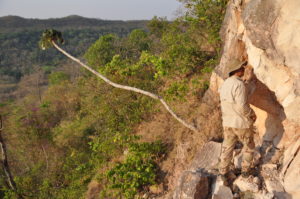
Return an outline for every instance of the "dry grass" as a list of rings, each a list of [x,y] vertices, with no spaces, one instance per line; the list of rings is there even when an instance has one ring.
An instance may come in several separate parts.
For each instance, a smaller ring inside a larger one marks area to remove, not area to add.
[[[212,95],[208,92],[202,100],[200,100],[196,97],[190,97],[189,101],[171,104],[171,107],[184,119],[195,124],[200,127],[201,131],[197,133],[190,131],[172,118],[167,112],[162,109],[140,124],[136,129],[136,134],[141,136],[143,141],[150,142],[159,139],[168,144],[169,146],[169,150],[165,159],[160,165],[164,174],[161,179],[164,184],[165,192],[169,192],[173,190],[182,171],[186,169],[193,158],[195,153],[200,149],[207,140],[206,136],[210,139],[220,140],[222,136],[221,113],[218,104],[218,100],[216,96]]]

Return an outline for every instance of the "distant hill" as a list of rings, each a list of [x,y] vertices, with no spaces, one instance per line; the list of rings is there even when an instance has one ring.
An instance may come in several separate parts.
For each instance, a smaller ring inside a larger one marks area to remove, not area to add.
[[[89,28],[97,30],[98,29],[103,29],[103,27],[110,28],[123,28],[127,29],[134,28],[144,28],[147,21],[143,20],[126,21],[114,20],[104,20],[91,18],[87,18],[76,15],[73,15],[62,18],[38,19],[28,19],[16,16],[10,16],[0,17],[0,33],[16,31],[31,30],[51,28],[56,28],[61,30],[74,29],[84,29]]]
[[[42,51],[38,46],[38,42],[43,31],[48,28],[54,28],[62,32],[66,42],[62,47],[76,56],[81,57],[92,43],[96,41],[100,36],[111,33],[116,34],[121,37],[125,36],[135,29],[145,29],[147,21],[117,21],[85,18],[80,16],[73,15],[64,18],[40,19],[27,19],[16,16],[10,16],[0,17],[0,100],[7,99],[17,87],[17,84],[24,75],[34,73],[38,70],[52,70],[63,64],[66,59],[65,57],[53,49]]]
[[[31,73],[34,66],[42,67],[47,66],[54,67],[60,64],[65,58],[53,49],[46,52],[39,49],[38,44],[42,31],[48,28],[53,28],[63,32],[63,35],[67,42],[63,47],[76,56],[82,56],[89,46],[101,36],[110,33],[114,33],[121,37],[126,35],[135,29],[145,29],[147,21],[117,21],[85,18],[80,16],[73,15],[62,18],[40,19],[28,19],[16,16],[10,16],[0,17],[0,84],[9,80],[9,83],[16,82],[25,74]]]

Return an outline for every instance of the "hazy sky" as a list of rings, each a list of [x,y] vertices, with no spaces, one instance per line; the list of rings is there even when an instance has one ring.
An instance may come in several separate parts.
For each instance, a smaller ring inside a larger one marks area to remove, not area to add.
[[[70,15],[79,15],[87,17],[106,19],[120,19],[124,20],[141,19],[150,19],[154,16],[166,16],[170,19],[174,18],[176,11],[181,5],[177,0],[0,0],[0,16],[15,15],[30,18],[51,18],[62,17]]]

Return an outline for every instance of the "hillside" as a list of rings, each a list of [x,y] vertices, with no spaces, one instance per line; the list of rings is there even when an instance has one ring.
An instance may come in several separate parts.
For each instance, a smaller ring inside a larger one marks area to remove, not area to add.
[[[106,34],[92,41],[93,35],[77,33],[68,29],[58,29],[67,43],[60,46],[82,60],[95,70],[118,84],[127,85],[149,91],[163,97],[175,113],[188,123],[202,127],[200,132],[191,131],[178,122],[156,101],[146,96],[112,87],[83,69],[78,75],[73,75],[74,71],[79,71],[78,66],[68,61],[60,62],[65,59],[52,48],[44,51],[35,51],[44,55],[27,63],[24,67],[39,63],[42,69],[29,75],[30,71],[20,70],[22,76],[17,92],[25,94],[20,99],[1,103],[0,110],[4,120],[5,128],[1,133],[7,146],[8,162],[16,187],[10,186],[5,170],[0,170],[0,195],[7,198],[14,199],[18,197],[43,199],[114,198],[139,198],[145,195],[146,198],[163,197],[167,191],[171,193],[179,173],[187,162],[191,160],[198,147],[203,145],[208,138],[220,139],[220,122],[214,121],[219,115],[219,107],[210,105],[208,100],[203,98],[205,92],[208,88],[210,74],[219,61],[221,45],[219,32],[224,15],[227,1],[205,1],[197,2],[189,0],[183,3],[189,12],[173,21],[155,17],[147,23],[147,31],[139,29],[131,31],[127,36]],[[7,55],[11,54],[15,56],[11,61],[20,57],[21,49],[27,49],[26,45],[18,47],[19,39],[11,39],[15,46]],[[37,30],[29,45],[32,49],[29,53],[37,47],[41,34]],[[7,36],[16,34],[26,42],[32,30],[1,35]],[[188,152],[189,158],[183,157]],[[91,31],[88,27],[87,32]]]

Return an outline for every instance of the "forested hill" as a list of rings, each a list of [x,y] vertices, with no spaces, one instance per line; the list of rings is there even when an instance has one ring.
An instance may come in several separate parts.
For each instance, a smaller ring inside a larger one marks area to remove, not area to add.
[[[83,17],[76,15],[73,15],[61,18],[41,19],[26,19],[21,17],[15,16],[10,16],[0,17],[0,33],[13,32],[27,30],[45,29],[50,27],[59,29],[63,30],[72,29],[84,29],[88,28],[96,30],[101,30],[106,29],[115,30],[119,31],[123,29],[126,34],[126,30],[139,27],[145,27],[145,21],[140,20],[138,21],[125,21],[107,20],[88,18]]]
[[[66,41],[68,41],[64,46],[68,51],[77,56],[81,56],[93,42],[94,42],[101,36],[106,34],[113,33],[121,37],[125,36],[133,30],[136,29],[145,29],[147,21],[116,21],[96,19],[91,19],[78,16],[70,16],[62,18],[50,19],[40,20],[42,19],[27,19],[15,16],[6,16],[4,17],[0,17],[0,82],[18,82],[23,75],[32,73],[34,67],[43,68],[52,68],[57,66],[64,58],[56,52],[52,51],[45,53],[38,48],[38,42],[40,38],[41,32],[47,28],[54,28],[63,31]]]

